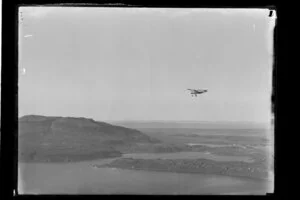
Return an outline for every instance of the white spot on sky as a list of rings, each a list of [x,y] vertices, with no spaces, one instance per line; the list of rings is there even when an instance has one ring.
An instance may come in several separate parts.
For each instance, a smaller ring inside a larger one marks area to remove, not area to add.
[[[254,25],[253,23],[253,29],[255,32],[256,27],[255,23]]]
[[[26,35],[23,37],[27,38],[28,37],[32,37],[34,35]]]
[[[22,68],[21,74],[24,75],[26,74],[26,69],[24,68]]]

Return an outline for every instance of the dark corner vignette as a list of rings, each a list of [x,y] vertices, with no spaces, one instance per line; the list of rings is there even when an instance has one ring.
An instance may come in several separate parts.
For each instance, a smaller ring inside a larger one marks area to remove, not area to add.
[[[3,16],[5,15],[8,17],[3,17],[3,33],[2,35],[3,41],[2,45],[6,52],[2,51],[2,78],[1,89],[2,94],[1,107],[1,116],[5,116],[5,118],[1,118],[1,163],[1,176],[8,174],[12,175],[9,182],[7,178],[1,178],[1,193],[7,195],[18,196],[17,187],[17,166],[18,156],[17,158],[18,144],[17,140],[18,134],[18,91],[18,24],[18,5],[14,5],[14,18],[11,13],[7,15],[8,11],[4,13],[4,4],[3,5]],[[273,86],[271,99],[272,103],[272,111],[273,117],[272,122],[275,130],[277,126],[277,94],[276,90],[277,84],[277,56],[278,52],[277,45],[277,20],[274,28],[273,41],[274,54],[273,57]],[[60,3],[62,4],[45,4],[45,6],[68,6],[87,7],[91,6],[100,7],[139,7],[143,5],[123,4],[123,3],[85,4]],[[273,7],[270,8],[269,17],[272,17],[276,11]],[[14,45],[12,45],[7,41],[14,41]],[[277,142],[275,133],[275,148]],[[275,173],[277,169],[276,166],[276,158],[275,161]],[[14,34],[9,33],[12,29]],[[275,150],[275,155],[277,152],[277,147]],[[9,20],[6,18],[12,18]],[[8,20],[5,23],[4,20]],[[5,162],[5,165],[2,165]],[[10,39],[6,38],[10,37]]]
[[[291,112],[294,112],[294,104],[291,103],[291,98],[287,98],[284,94],[293,93],[291,85],[291,77],[289,77],[292,67],[289,63],[288,54],[289,56],[291,50],[287,46],[290,38],[289,27],[290,23],[293,23],[290,16],[291,12],[286,6],[277,6],[273,10],[273,16],[276,11],[276,17],[273,38],[273,46],[274,50],[273,59],[273,87],[272,96],[273,118],[274,138],[275,158],[274,163],[275,181],[274,195],[279,196],[286,197],[291,195],[291,191],[292,181],[289,180],[289,177],[293,176],[291,171],[286,164],[289,160],[290,157],[288,156],[290,148],[290,138],[286,135],[295,131],[291,122],[292,117]],[[285,109],[284,106],[288,106]]]
[[[269,17],[276,17],[272,36],[273,47],[272,58],[272,82],[271,103],[271,126],[273,131],[274,137],[274,175],[276,180],[277,169],[277,164],[276,164],[278,152],[276,147],[278,146],[276,135],[277,131],[277,119],[278,121],[277,114],[277,90],[276,92],[277,86],[277,78],[278,58],[278,45],[277,40],[278,35],[277,30],[278,30],[277,23],[277,16],[278,18],[277,10],[275,6],[270,6],[269,11]],[[276,191],[276,181],[274,183],[274,195]]]
[[[1,175],[0,182],[0,191],[1,199],[7,199],[7,197],[11,197],[17,195],[17,157],[18,145],[17,141],[18,137],[18,108],[17,110],[18,88],[18,4],[14,2],[4,1],[2,3],[2,36],[1,75],[1,156],[0,171]]]
[[[273,45],[274,49],[273,62],[273,91],[272,96],[274,124],[275,156],[274,164],[275,180],[275,185],[274,192],[276,196],[289,196],[291,191],[288,191],[292,183],[287,179],[290,174],[286,172],[290,171],[285,163],[290,160],[285,160],[289,152],[289,140],[286,133],[293,132],[292,126],[287,118],[292,110],[293,113],[293,108],[289,98],[286,98],[283,94],[292,93],[291,87],[286,83],[290,83],[291,79],[287,76],[291,68],[288,64],[287,56],[290,50],[286,46],[288,42],[289,37],[288,28],[289,23],[291,23],[290,18],[286,17],[292,12],[285,7],[281,6],[276,6],[278,7],[274,8],[273,15],[274,15],[276,11],[276,17],[274,30]],[[287,105],[287,109],[282,106]]]

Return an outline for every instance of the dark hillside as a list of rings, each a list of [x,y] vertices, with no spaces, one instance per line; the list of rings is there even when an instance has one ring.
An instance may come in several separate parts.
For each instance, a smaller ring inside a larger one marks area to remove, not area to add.
[[[159,143],[159,141],[148,136],[137,130],[113,125],[107,123],[94,121],[94,119],[66,117],[50,117],[34,115],[27,115],[19,119],[19,160],[24,161],[76,161],[90,159],[116,157],[121,156],[120,150],[134,148],[138,144],[150,144],[148,145]]]

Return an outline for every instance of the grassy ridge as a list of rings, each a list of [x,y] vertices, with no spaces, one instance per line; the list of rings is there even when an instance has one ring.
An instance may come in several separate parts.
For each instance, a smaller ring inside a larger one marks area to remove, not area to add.
[[[50,117],[31,115],[20,118],[19,123],[19,160],[27,162],[33,161],[64,162],[76,161],[103,158],[108,158],[121,156],[121,150],[133,148],[137,143],[154,144],[160,142],[148,136],[137,130],[112,125],[102,122],[97,122],[91,119],[81,118],[59,117]]]

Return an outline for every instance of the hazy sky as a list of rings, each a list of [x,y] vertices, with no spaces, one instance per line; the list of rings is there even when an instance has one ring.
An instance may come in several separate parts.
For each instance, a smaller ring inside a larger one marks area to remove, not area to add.
[[[20,9],[19,42],[19,112],[20,116],[28,114],[37,114],[55,116],[73,116],[94,118],[96,120],[164,120],[229,121],[244,121],[265,122],[270,119],[270,106],[272,63],[272,34],[275,17],[268,17],[269,10],[235,10],[231,9],[215,10],[211,9],[119,8],[43,8],[25,7]],[[207,93],[200,95],[196,98],[191,96],[187,88],[208,89]]]

